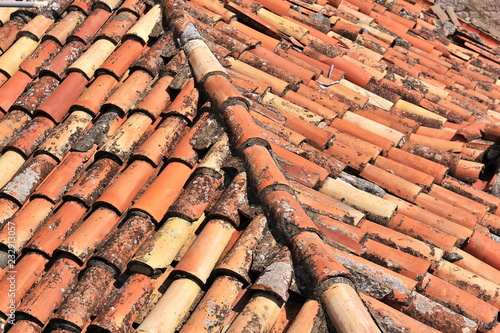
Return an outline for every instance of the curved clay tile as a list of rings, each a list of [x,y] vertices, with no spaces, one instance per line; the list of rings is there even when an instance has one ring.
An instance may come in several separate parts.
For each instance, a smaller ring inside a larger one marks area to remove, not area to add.
[[[498,40],[465,23],[453,33],[445,30],[432,13],[429,1],[315,0],[168,0],[156,5],[144,0],[53,0],[47,9],[0,9],[0,313],[8,332],[299,332],[494,332],[498,331],[500,206],[498,195],[498,114],[500,107]],[[11,276],[15,277],[16,292],[11,293]]]

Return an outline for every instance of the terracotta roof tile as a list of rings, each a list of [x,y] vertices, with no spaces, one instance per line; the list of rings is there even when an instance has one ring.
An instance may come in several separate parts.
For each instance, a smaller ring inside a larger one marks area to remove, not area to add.
[[[60,306],[58,311],[53,317],[48,325],[56,328],[61,327],[68,326],[72,328],[81,329],[85,327],[90,317],[94,312],[99,303],[104,300],[112,287],[112,283],[113,277],[109,270],[98,267],[91,266],[84,271],[76,286],[72,289],[71,293]]]
[[[71,232],[77,226],[79,221],[83,216],[86,211],[85,207],[75,201],[70,201],[63,204],[34,234],[28,243],[26,248],[37,250],[51,256],[55,250]]]
[[[39,325],[45,324],[52,314],[54,310],[58,308],[64,300],[65,296],[69,295],[71,290],[77,282],[77,277],[79,270],[79,266],[69,259],[58,259],[46,274],[34,286],[21,303],[18,308],[19,313]],[[43,302],[39,301],[43,298]]]
[[[426,2],[350,0],[346,1],[268,1],[168,0],[161,7],[135,0],[113,1],[58,1],[45,11],[1,10],[0,105],[1,186],[0,243],[0,289],[8,291],[10,270],[17,270],[16,322],[9,331],[40,332],[43,325],[53,332],[134,330],[151,332],[215,330],[291,332],[334,329],[340,332],[397,330],[428,332],[456,330],[495,331],[498,308],[498,240],[500,224],[494,149],[500,135],[495,114],[500,98],[495,80],[500,72],[495,49],[498,41],[467,24],[446,38]],[[8,266],[9,226],[16,224],[16,262]],[[8,317],[7,299],[0,310]]]

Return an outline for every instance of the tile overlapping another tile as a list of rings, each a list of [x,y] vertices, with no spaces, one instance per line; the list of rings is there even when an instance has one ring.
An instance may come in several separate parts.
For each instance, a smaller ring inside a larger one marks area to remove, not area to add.
[[[498,40],[461,20],[455,32],[443,30],[429,1],[318,0],[305,2],[296,0],[169,0],[159,5],[140,0],[113,1],[53,1],[47,9],[1,9],[0,106],[0,264],[0,293],[8,294],[10,270],[16,270],[17,289],[13,299],[17,321],[8,332],[111,332],[328,331],[347,332],[396,330],[414,332],[459,331],[493,332],[498,328],[499,238],[500,226],[496,153],[499,94]],[[9,297],[0,296],[2,323],[7,322]],[[10,247],[17,253],[14,267],[7,266]],[[16,227],[16,245],[8,243],[11,225]]]

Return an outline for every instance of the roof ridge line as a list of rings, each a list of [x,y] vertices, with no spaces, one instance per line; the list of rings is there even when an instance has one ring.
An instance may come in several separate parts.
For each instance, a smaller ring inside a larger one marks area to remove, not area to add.
[[[293,196],[293,191],[269,150],[269,144],[261,134],[248,111],[248,104],[241,102],[246,100],[229,81],[227,73],[204,41],[190,18],[182,10],[184,1],[167,0],[163,10],[168,13],[167,19],[174,28],[188,59],[194,76],[211,98],[229,130],[232,147],[240,152],[247,165],[249,173],[253,177],[266,214],[278,220],[278,231],[286,236],[286,242],[293,248],[294,259],[304,262],[308,279],[314,289],[313,294],[322,301],[326,308],[330,319],[339,332],[351,332],[353,327],[362,328],[374,332],[380,331],[378,327],[349,279],[350,275],[348,271],[329,251],[314,223],[302,208],[300,202]],[[346,296],[351,302],[342,301]],[[348,315],[356,312],[356,318]],[[323,269],[310,269],[314,267]]]

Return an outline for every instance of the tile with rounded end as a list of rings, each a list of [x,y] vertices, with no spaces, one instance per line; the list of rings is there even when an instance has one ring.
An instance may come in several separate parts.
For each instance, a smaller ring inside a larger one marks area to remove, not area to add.
[[[23,92],[29,83],[33,82],[32,81],[31,77],[23,71],[17,71],[0,89],[0,111],[7,113],[16,100]]]
[[[197,105],[199,98],[199,92],[197,88],[195,88],[194,81],[193,79],[190,79],[183,87],[179,93],[170,104],[162,113],[162,115],[167,115],[171,113],[177,115],[179,115],[186,118],[187,121],[192,122],[197,112]]]
[[[201,217],[204,211],[210,203],[217,199],[220,194],[219,186],[221,187],[223,179],[218,179],[210,175],[199,173],[194,175],[188,183],[184,186],[184,190],[170,207],[167,214],[172,214],[176,216],[180,216],[185,219],[192,222]]]
[[[152,122],[152,119],[144,113],[133,113],[99,149],[97,153],[97,157],[111,155],[122,163],[126,161],[131,153],[141,142],[141,138],[147,134],[145,133]]]
[[[262,82],[270,86],[274,94],[280,95],[284,93],[289,87],[289,83],[283,80],[265,72],[257,68],[253,67],[242,61],[232,58],[226,58],[231,64],[230,68],[239,73],[249,76],[257,81]]]
[[[112,74],[118,79],[128,70],[130,66],[139,56],[143,50],[143,45],[139,42],[135,40],[129,39],[120,44],[116,49],[96,71],[97,75],[102,72]]]
[[[360,242],[364,237],[366,233],[364,231],[357,227],[339,220],[340,219],[336,219],[323,215],[319,215],[314,217],[314,221],[317,226],[321,228],[322,232],[324,232],[327,237],[326,230],[334,231],[351,239],[355,242]]]
[[[404,215],[417,220],[446,233],[457,238],[460,244],[464,242],[469,237],[472,235],[472,230],[458,224],[454,222],[415,205],[388,194],[384,196],[385,199],[394,203],[398,206],[398,212]]]
[[[4,146],[28,123],[31,118],[29,115],[24,112],[18,110],[14,110],[3,116],[0,120],[0,147],[3,151]]]
[[[145,5],[141,0],[125,0],[118,10],[118,12],[125,11],[131,12],[132,13],[138,17],[142,14],[146,6]]]
[[[124,212],[125,210],[135,197],[141,190],[155,170],[148,162],[137,160],[129,165],[122,173],[106,190],[97,200],[97,202],[103,202],[112,206],[120,212]]]
[[[472,230],[478,221],[478,217],[460,207],[449,204],[444,201],[435,198],[425,193],[420,193],[416,198],[415,202],[418,206],[430,211],[437,215],[441,216],[455,222],[460,225],[464,226]]]
[[[124,34],[137,20],[137,16],[130,12],[126,11],[121,11],[117,13],[106,22],[98,34],[99,38],[106,38],[110,40],[115,44],[118,44],[121,40]]]
[[[160,78],[156,81],[152,87],[144,97],[133,109],[134,112],[143,112],[150,116],[153,119],[155,119],[167,110],[167,109],[171,103],[171,100],[168,88],[173,79],[170,75],[165,75]]]
[[[327,314],[336,330],[343,332],[381,332],[373,318],[364,305],[359,295],[354,287],[348,283],[342,282],[335,283],[322,293],[321,298],[322,303],[325,308]]]
[[[281,82],[285,82],[295,88],[302,80],[298,77],[284,69],[277,66],[267,60],[245,50],[239,57],[239,61],[243,62],[246,66],[240,66],[237,62],[235,63],[230,60],[233,70],[234,69],[257,79],[262,79],[271,86],[277,95],[281,95],[284,90],[279,89]],[[247,73],[248,70],[243,69],[248,66],[256,72],[252,73]],[[268,75],[262,75],[259,72],[254,70],[259,70]],[[269,75],[271,76],[268,80],[267,76]]]
[[[268,187],[268,190],[280,188],[282,189],[289,188],[288,182],[283,175],[277,165],[267,148],[256,145],[246,148],[243,152],[249,166],[249,180],[255,185],[258,195],[265,194],[263,191]]]
[[[2,187],[11,180],[16,173],[22,166],[26,159],[24,156],[16,151],[10,150],[6,150],[0,158],[0,166],[3,172],[0,175],[0,186]]]
[[[117,163],[109,159],[101,159],[94,162],[78,180],[65,195],[64,197],[68,199],[79,200],[89,207],[94,203],[94,202],[106,188],[114,177],[119,167]]]
[[[250,288],[252,290],[259,290],[263,292],[273,294],[281,299],[281,301],[286,302],[289,296],[288,291],[292,278],[293,273],[291,252],[287,247],[283,247],[274,257],[269,264],[255,281]]]
[[[461,195],[438,185],[433,185],[429,191],[429,195],[453,205],[458,206],[468,211],[481,218],[487,213],[489,209],[488,207],[469,198],[463,195]]]
[[[68,152],[72,146],[80,137],[92,120],[92,116],[85,112],[81,111],[73,111],[62,123],[57,126],[37,149],[38,152],[43,152],[55,158],[60,162]]]
[[[94,9],[90,14],[73,32],[70,36],[68,40],[79,40],[87,45],[97,32],[111,15],[109,12],[101,8]]]
[[[390,159],[425,173],[434,177],[434,181],[439,184],[443,179],[448,170],[446,166],[439,164],[409,152],[395,148],[391,148],[388,153],[387,157]]]
[[[442,125],[446,120],[446,118],[435,113],[422,107],[400,99],[399,101],[394,104],[394,108],[396,108],[404,111],[410,114],[414,114],[415,115],[420,116],[431,119],[438,122]]]
[[[91,261],[103,261],[113,269],[115,274],[122,274],[127,267],[127,264],[141,245],[150,235],[154,228],[154,225],[147,216],[133,215],[122,224],[117,231],[113,233],[107,241],[100,248],[92,258]]]
[[[114,280],[113,275],[111,270],[93,266],[86,268],[75,287],[71,291],[52,318],[52,323],[57,325],[56,322],[68,323],[73,327],[83,329],[88,323],[97,306],[104,300],[111,290]]]
[[[66,76],[66,71],[67,67],[71,65],[76,59],[78,59],[85,49],[86,49],[86,45],[80,41],[70,41],[62,47],[62,48],[54,57],[50,62],[44,65],[41,71],[41,74],[49,73],[54,76],[61,80]]]
[[[293,320],[289,325],[286,332],[293,333],[309,333],[313,332],[315,323],[319,317],[319,311],[320,304],[315,300],[306,300]]]
[[[173,281],[163,295],[142,322],[137,329],[137,332],[144,333],[149,332],[153,333],[166,332],[174,332],[176,328],[180,325],[192,306],[198,295],[201,289],[197,283],[187,278],[181,278]]]
[[[173,272],[182,273],[187,273],[195,277],[202,283],[206,283],[207,280],[235,230],[233,226],[226,221],[217,219],[213,219],[208,222],[182,259],[176,266]]]
[[[41,252],[51,256],[55,250],[64,240],[79,224],[79,222],[86,212],[87,209],[81,204],[75,201],[69,201],[62,204],[54,213],[34,234],[26,246],[26,248]]]
[[[179,117],[167,117],[148,138],[133,154],[133,158],[144,158],[151,162],[155,166],[159,165],[161,161],[164,157],[168,157],[175,148],[175,146],[184,135],[185,133],[185,128],[187,124],[185,120]]]
[[[205,215],[193,223],[177,217],[171,217],[160,227],[156,233],[141,246],[134,257],[130,262],[128,266],[130,271],[148,275],[149,276],[157,274],[167,269],[183,246],[192,236],[195,231],[205,219]]]
[[[25,112],[31,115],[35,110],[56,88],[59,84],[58,79],[51,76],[43,76],[34,82],[33,86],[21,95],[16,101],[12,107],[13,110],[20,110]]]
[[[95,3],[99,6],[107,7],[106,8],[107,10],[111,12],[113,11],[120,6],[122,1],[120,0],[99,0]]]
[[[16,273],[9,273],[9,272],[0,279],[0,291],[5,295],[9,294],[12,281],[15,281],[15,289],[11,299],[5,297],[0,300],[0,311],[4,314],[8,314],[10,310],[10,304],[13,303],[15,309],[21,300],[31,287],[41,275],[44,270],[45,266],[48,262],[46,258],[39,254],[35,253],[28,253],[20,259],[18,261],[15,265],[9,268],[9,270]]]
[[[23,154],[27,157],[31,155],[36,149],[45,139],[50,133],[54,129],[55,125],[52,121],[47,118],[43,117],[37,117],[32,120],[14,137],[7,146],[8,148],[16,150]]]
[[[45,154],[39,154],[28,159],[19,170],[15,176],[6,184],[2,188],[0,192],[2,195],[11,198],[16,201],[21,205],[25,203],[36,188],[46,177],[57,164],[57,162],[51,157]]]
[[[252,117],[245,107],[239,104],[235,104],[227,107],[222,115],[225,123],[228,128],[228,135],[233,148],[237,150],[245,149],[245,147],[254,144],[258,144],[268,146],[268,142],[263,133],[262,129],[256,125]]]
[[[51,61],[52,57],[61,49],[59,45],[54,41],[52,40],[47,40],[42,42],[28,58],[22,62],[20,66],[20,70],[28,74],[33,79],[38,76],[41,70],[47,63]]]
[[[331,278],[338,277],[348,277],[349,273],[342,263],[338,260],[330,250],[329,246],[325,244],[317,234],[309,232],[302,232],[291,239],[291,250],[294,256],[300,264],[301,270],[304,272],[311,283],[310,287],[312,293],[319,291],[321,284]]]
[[[9,330],[10,332],[15,333],[41,333],[42,331],[42,327],[32,321],[28,320],[18,320]]]
[[[38,228],[48,219],[54,208],[54,205],[45,199],[35,198],[20,209],[17,214],[12,218],[11,222],[15,224],[17,229],[16,232],[16,243],[14,246],[13,250],[19,253],[21,250],[30,239]],[[5,245],[9,244],[9,235],[8,228],[4,227],[0,234],[0,242]]]
[[[202,39],[189,40],[184,46],[184,51],[193,71],[194,78],[199,82],[204,82],[206,78],[212,75],[219,75],[226,76],[227,72],[210,48],[221,48],[221,46],[212,42],[208,42],[208,46]],[[228,52],[222,52],[224,58],[228,57]],[[228,63],[224,61],[226,67]]]
[[[364,140],[334,128],[329,127],[325,127],[325,130],[332,136],[329,142],[338,143],[344,145],[371,157],[373,159],[377,158],[382,152],[382,148],[372,144]]]
[[[77,10],[82,12],[86,14],[87,15],[89,15],[91,11],[91,9],[93,2],[92,0],[76,0],[72,2],[69,8],[71,10]]]
[[[100,75],[94,79],[88,87],[83,92],[73,104],[72,109],[83,110],[93,115],[97,115],[101,107],[117,85],[118,81],[113,76],[109,75]]]
[[[413,202],[422,189],[421,187],[407,180],[377,167],[371,164],[367,164],[363,170],[361,171],[360,176],[380,186],[384,189],[408,201]]]
[[[235,57],[238,58],[241,53],[249,49],[247,45],[232,37],[211,26],[209,26],[202,22],[196,22],[197,29],[206,33],[208,37],[214,41],[210,41],[216,44],[220,47],[224,48],[228,50],[228,55],[230,54]],[[215,51],[214,49],[211,50]]]
[[[97,118],[93,123],[91,127],[87,129],[78,141],[73,145],[72,150],[82,152],[87,152],[97,148],[97,146],[107,141],[123,123],[124,119],[119,116],[116,112],[106,112],[108,113],[100,114]]]
[[[433,183],[434,179],[432,176],[408,166],[382,156],[379,156],[375,161],[374,166],[391,173],[404,179],[412,183],[420,186],[424,188],[429,188]]]
[[[110,41],[106,39],[98,39],[73,63],[68,67],[68,72],[74,71],[78,71],[83,75],[89,80],[93,77],[95,72],[97,68],[99,68],[114,50],[116,46]]]
[[[48,29],[44,36],[44,39],[51,39],[57,41],[61,45],[65,45],[68,37],[75,29],[78,26],[82,23],[86,16],[80,11],[70,11],[58,22]]]
[[[119,216],[114,212],[106,208],[98,208],[82,222],[78,226],[59,246],[54,254],[57,252],[70,254],[79,264],[84,264],[99,246],[100,246],[107,236],[115,227],[119,221]]]
[[[232,26],[225,22],[231,22],[233,20],[227,20],[225,21],[219,21],[215,26],[215,28],[229,36],[243,43],[248,46],[256,46],[261,43],[258,39],[254,38]],[[205,4],[210,6],[213,4],[217,4],[214,2]],[[230,14],[228,15],[234,14],[231,12],[224,9]],[[201,1],[197,0],[198,5],[200,5]]]
[[[348,223],[356,226],[365,216],[365,214],[349,205],[333,198],[325,194],[296,183],[293,185],[295,193],[302,206],[309,211],[317,212],[320,214],[333,219],[337,219],[345,223]]]
[[[140,309],[145,305],[147,299],[153,290],[154,284],[152,279],[141,274],[135,274],[130,277],[116,294],[110,296],[109,304],[106,309],[99,313],[97,317],[92,322],[88,329],[98,328],[107,330],[113,332],[123,329],[130,329],[136,318],[138,317]]]
[[[343,113],[347,110],[347,106],[339,103],[337,107],[330,109],[303,96],[298,93],[288,90],[284,96],[286,100],[303,107],[323,117],[329,123],[338,115]],[[342,108],[343,105],[346,108]]]
[[[130,74],[124,82],[111,94],[103,105],[103,110],[108,110],[112,109],[116,112],[118,112],[122,115],[129,111],[130,108],[137,103],[153,79],[148,72],[137,70]]]
[[[50,26],[54,21],[54,19],[48,16],[42,15],[44,14],[39,14],[31,20],[22,28],[18,34],[18,36],[29,36],[33,38],[38,41],[40,40]]]
[[[450,165],[450,174],[459,179],[465,182],[469,183],[473,183],[477,181],[482,172],[485,167],[484,163],[470,161],[462,159],[457,159],[456,162]]]
[[[246,283],[250,283],[249,271],[252,263],[252,255],[251,255],[262,238],[264,229],[267,221],[263,215],[257,215],[250,223],[242,234],[223,259],[216,266],[215,271],[219,274],[225,274],[226,272],[230,272]]]
[[[137,38],[142,41],[143,44],[145,44],[149,41],[149,36],[157,22],[161,19],[161,9],[159,5],[156,5],[149,9],[147,13],[141,16],[137,22],[127,31],[123,38],[125,39],[130,38]]]
[[[229,327],[226,332],[230,333],[243,332],[249,330],[253,330],[261,332],[269,331],[277,320],[281,307],[277,304],[280,303],[271,296],[266,297],[267,295],[257,293],[245,306],[243,309],[234,320]],[[257,324],[253,323],[257,322]]]
[[[66,156],[59,164],[44,180],[37,188],[33,194],[33,197],[43,197],[55,203],[57,202],[83,172],[88,165],[89,159],[92,154],[76,152],[72,152]]]
[[[20,208],[18,204],[12,200],[11,200],[7,198],[0,198],[0,212],[1,210],[0,219],[0,228],[4,228],[4,226],[13,216],[19,209]]]
[[[151,216],[155,222],[161,221],[170,206],[182,191],[182,188],[192,172],[192,169],[187,166],[183,163],[175,162],[171,162],[163,170],[150,186],[140,197],[130,209],[142,210]]]
[[[363,244],[366,249],[362,256],[367,259],[397,272],[412,279],[416,280],[423,276],[430,267],[431,263],[425,259],[417,257],[411,255],[392,248],[388,246],[368,238]]]
[[[346,268],[348,272],[352,272],[353,281],[360,291],[373,297],[379,299],[387,297],[387,300],[393,301],[397,304],[404,304],[410,299],[412,290],[414,290],[417,284],[416,281],[371,262],[365,259],[331,247],[328,247],[330,257],[331,256]],[[364,280],[366,283],[359,283]]]
[[[204,129],[208,129],[210,135],[216,133],[218,125],[215,118],[211,115],[203,113],[195,124],[191,128],[182,138],[176,146],[169,158],[169,160],[176,160],[181,161],[192,167],[197,163],[199,158],[198,153],[194,150],[194,146]]]
[[[236,226],[240,225],[239,207],[247,201],[246,194],[246,186],[247,182],[246,173],[240,173],[234,177],[231,183],[226,190],[221,196],[215,205],[210,209],[209,217],[223,218],[229,221]]]
[[[268,137],[271,133],[275,135],[273,138],[273,140],[278,140],[281,138],[285,138],[287,139],[282,139],[283,143],[292,144],[295,146],[300,146],[306,142],[306,137],[300,134],[265,116],[258,112],[250,111],[250,113],[256,124],[261,127],[267,131],[263,131],[263,136],[269,141],[273,141]],[[266,133],[268,130],[270,133]]]
[[[167,65],[167,69],[173,72],[179,72],[175,67],[179,65],[178,60],[185,65],[185,60],[183,51],[178,49],[173,41],[173,37],[171,33],[165,33],[159,37],[153,45],[152,45],[134,63],[131,67],[133,69],[141,69],[150,73],[150,75],[154,77],[160,74],[161,70],[165,64],[164,57],[170,60]],[[177,65],[173,64],[177,62]]]
[[[459,259],[453,262],[456,265],[480,276],[492,282],[496,282],[500,277],[500,271],[487,264],[481,260],[466,252],[458,248],[454,248],[450,253],[458,255]]]
[[[10,76],[14,75],[23,61],[31,55],[38,45],[38,42],[34,41],[34,40],[27,37],[20,37],[9,49],[0,56],[0,70]]]
[[[367,213],[371,219],[385,225],[389,222],[397,209],[396,205],[373,194],[360,190],[337,179],[327,178],[320,190],[321,192],[330,196],[335,199],[339,200],[348,204]]]
[[[74,262],[68,259],[58,259],[54,264],[23,299],[17,311],[28,316],[37,323],[43,325],[60,305],[65,297],[69,294],[74,285],[76,285],[79,268]]]
[[[369,237],[374,239],[383,244],[394,248],[400,251],[431,261],[437,262],[442,258],[444,251],[429,244],[427,244],[422,241],[416,239],[409,236],[367,220],[366,220],[361,223],[360,228],[367,233]]]
[[[180,332],[187,332],[202,331],[212,329],[218,329],[223,327],[226,322],[227,324],[228,315],[232,310],[232,306],[237,299],[238,295],[242,288],[243,283],[239,280],[230,276],[221,276],[214,281],[202,299],[181,329]],[[217,311],[212,311],[214,304],[217,308]]]
[[[476,230],[472,235],[464,249],[468,253],[488,264],[495,268],[495,269],[500,270],[500,263],[498,255],[500,248],[498,245],[499,244],[489,237]]]
[[[276,154],[278,163],[287,177],[306,186],[314,188],[320,184],[329,176],[329,172],[325,169],[315,164],[307,159],[297,155],[279,146],[272,144],[271,147]]]
[[[449,151],[459,153],[463,150],[464,143],[456,141],[445,140],[437,138],[433,138],[415,133],[412,133],[409,138],[409,141],[415,143],[429,147],[439,149],[445,151]]]
[[[378,135],[384,137],[388,138],[395,146],[399,146],[403,141],[406,136],[402,133],[391,128],[381,124],[352,112],[349,111],[344,115],[343,120],[344,120],[360,127]]]

